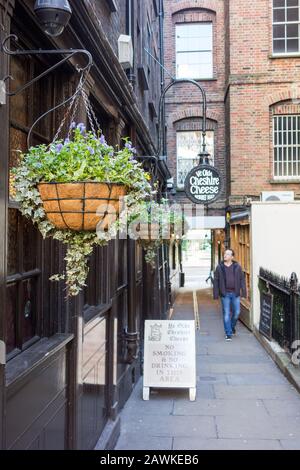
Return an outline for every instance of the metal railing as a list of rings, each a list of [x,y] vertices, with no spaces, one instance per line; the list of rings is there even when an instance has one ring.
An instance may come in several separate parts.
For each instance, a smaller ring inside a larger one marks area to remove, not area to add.
[[[259,288],[261,293],[271,293],[273,297],[272,334],[272,338],[279,343],[280,346],[290,353],[293,353],[293,345],[296,340],[300,340],[300,285],[296,274],[292,273],[289,279],[278,275],[270,271],[260,268],[259,279]]]

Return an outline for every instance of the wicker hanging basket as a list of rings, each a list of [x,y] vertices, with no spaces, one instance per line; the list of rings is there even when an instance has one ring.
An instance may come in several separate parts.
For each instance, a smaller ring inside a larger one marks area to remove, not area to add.
[[[126,186],[122,184],[102,182],[88,182],[58,183],[55,182],[51,183],[39,183],[38,187],[43,204],[48,220],[54,224],[57,229],[70,229],[76,231],[93,231],[97,228],[107,229],[109,225],[119,213],[121,203],[120,198],[126,195]]]

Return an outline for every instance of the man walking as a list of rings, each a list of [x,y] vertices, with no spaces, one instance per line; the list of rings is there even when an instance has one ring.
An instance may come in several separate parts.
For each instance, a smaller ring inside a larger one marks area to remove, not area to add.
[[[242,292],[242,297],[246,297],[246,288],[245,277],[241,267],[234,259],[234,251],[231,249],[227,249],[224,254],[224,261],[219,264],[215,272],[214,278],[213,295],[215,300],[221,297],[223,312],[223,317],[225,333],[225,338],[227,341],[231,341],[232,337],[236,332],[236,326],[240,313],[240,296]],[[232,306],[232,318],[230,312],[231,308]]]

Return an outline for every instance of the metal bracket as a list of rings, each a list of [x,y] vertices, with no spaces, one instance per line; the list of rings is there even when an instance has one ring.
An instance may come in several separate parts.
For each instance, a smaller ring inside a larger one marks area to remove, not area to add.
[[[0,105],[5,105],[6,103],[6,95],[5,82],[4,80],[0,80]]]
[[[88,74],[93,64],[93,59],[91,54],[89,51],[82,49],[64,49],[42,50],[41,49],[35,50],[22,50],[18,49],[14,50],[10,50],[7,44],[12,38],[17,43],[19,38],[15,35],[9,35],[3,39],[1,46],[1,51],[10,56],[39,55],[44,55],[42,54],[51,55],[63,55],[64,57],[55,64],[22,86],[13,91],[9,91],[9,90],[5,83],[9,80],[13,80],[12,76],[8,75],[2,78],[0,82],[0,105],[6,104],[6,96],[14,96],[19,94],[38,81],[55,70],[64,63],[71,59],[74,56],[80,54],[86,56],[87,62],[83,68],[76,65],[77,72],[81,73],[80,85],[82,89],[87,79]],[[30,139],[33,129],[39,121],[51,112],[52,112],[72,101],[74,97],[78,94],[78,88],[73,95],[46,112],[35,121],[28,132],[27,143],[28,149],[30,146]]]
[[[0,341],[0,365],[5,365],[6,363],[6,347],[4,342],[2,341]]]
[[[35,77],[26,84],[11,92],[5,90],[5,94],[9,96],[14,96],[20,93],[30,86],[56,69],[77,54],[84,54],[87,58],[87,64],[83,67],[76,66],[77,72],[88,72],[93,64],[92,56],[89,51],[81,49],[71,49],[35,50],[22,50],[18,49],[14,50],[10,50],[7,46],[7,43],[13,38],[17,43],[18,37],[12,34],[7,36],[2,43],[2,51],[8,55],[12,56],[31,55],[41,55],[45,54],[47,55],[52,54],[61,55],[66,56],[55,64],[47,69],[36,77]],[[5,82],[9,79],[14,79],[9,75],[5,76],[7,77],[3,77],[3,82]]]

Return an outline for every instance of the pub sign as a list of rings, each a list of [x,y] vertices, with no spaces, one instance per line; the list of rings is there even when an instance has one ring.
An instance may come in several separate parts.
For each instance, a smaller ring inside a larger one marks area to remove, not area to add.
[[[197,204],[208,204],[213,202],[220,197],[221,189],[221,177],[217,169],[210,165],[203,165],[205,164],[194,167],[189,173],[186,178],[185,183],[185,191],[188,198],[193,202]]]

